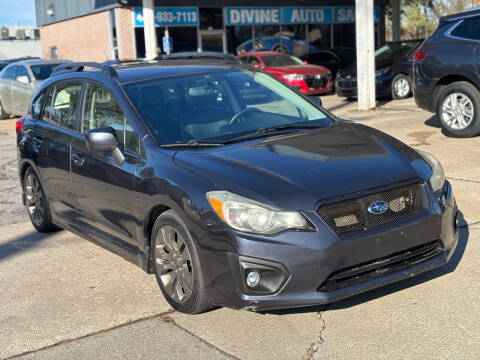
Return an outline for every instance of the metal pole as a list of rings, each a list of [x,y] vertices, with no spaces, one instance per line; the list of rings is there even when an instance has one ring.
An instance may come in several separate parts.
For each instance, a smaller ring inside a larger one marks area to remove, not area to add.
[[[401,37],[400,8],[400,0],[392,0],[392,37],[393,41],[399,41]]]
[[[145,47],[146,53],[145,57],[149,60],[155,58],[157,55],[157,41],[155,28],[154,15],[154,0],[143,0],[143,7],[144,29]]]
[[[357,78],[358,110],[368,110],[375,107],[375,81],[374,42],[374,0],[356,0],[355,8],[356,14],[356,40],[357,62]]]

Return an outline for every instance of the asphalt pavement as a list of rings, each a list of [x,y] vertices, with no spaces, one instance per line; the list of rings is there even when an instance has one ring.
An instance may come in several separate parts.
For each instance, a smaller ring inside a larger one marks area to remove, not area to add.
[[[440,159],[452,184],[462,216],[459,244],[449,264],[429,272],[326,306],[257,313],[221,308],[197,316],[185,315],[172,311],[162,296],[154,278],[121,258],[66,231],[49,234],[37,234],[27,220],[20,198],[20,190],[16,172],[14,120],[0,121],[0,350],[0,358],[51,359],[130,359],[134,358],[185,359],[420,359],[480,359],[480,164],[475,155],[479,151],[480,139],[452,139],[442,135],[434,116],[416,108],[412,99],[383,103],[375,111],[357,112],[355,104],[332,95],[322,97],[325,106],[341,116],[357,120],[386,132],[416,148],[431,152]]]

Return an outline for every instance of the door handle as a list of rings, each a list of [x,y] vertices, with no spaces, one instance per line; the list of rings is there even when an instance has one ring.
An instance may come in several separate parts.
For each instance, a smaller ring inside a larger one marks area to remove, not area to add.
[[[84,157],[79,153],[74,153],[72,156],[73,161],[76,166],[83,166],[85,162]]]

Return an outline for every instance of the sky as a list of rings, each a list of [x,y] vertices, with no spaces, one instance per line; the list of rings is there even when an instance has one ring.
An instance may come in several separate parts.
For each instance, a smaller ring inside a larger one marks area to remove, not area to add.
[[[35,0],[0,0],[0,26],[5,25],[14,25],[18,21],[20,25],[35,25],[35,8],[34,4]]]

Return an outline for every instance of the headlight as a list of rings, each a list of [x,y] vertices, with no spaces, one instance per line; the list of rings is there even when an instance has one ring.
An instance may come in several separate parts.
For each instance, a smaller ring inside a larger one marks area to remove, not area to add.
[[[286,74],[282,77],[290,81],[295,80],[302,80],[304,79],[304,75],[300,74]]]
[[[375,77],[378,77],[383,75],[389,71],[390,71],[390,67],[385,68],[380,70],[377,70],[375,73]]]
[[[416,150],[424,159],[428,163],[432,170],[432,174],[430,178],[430,181],[433,191],[436,192],[442,189],[446,180],[443,168],[439,161],[431,154],[421,150]]]
[[[226,191],[213,191],[207,193],[207,197],[213,209],[221,219],[234,229],[245,232],[263,234],[275,234],[288,229],[311,229],[308,222],[299,212],[293,211],[283,211],[271,207]]]

